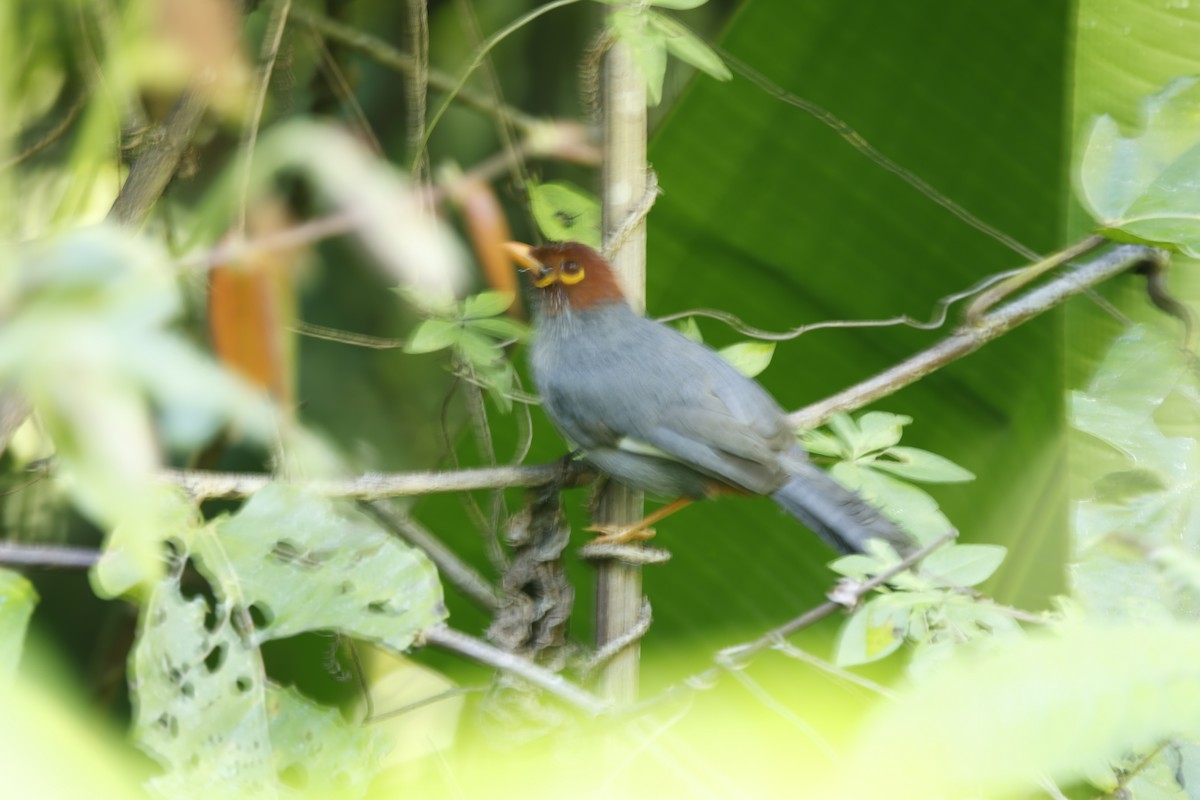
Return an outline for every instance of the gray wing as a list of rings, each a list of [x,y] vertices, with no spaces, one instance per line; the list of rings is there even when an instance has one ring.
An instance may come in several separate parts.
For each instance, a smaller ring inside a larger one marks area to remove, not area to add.
[[[571,360],[571,370],[542,370],[554,378],[569,374],[572,380],[539,380],[545,408],[566,435],[582,447],[635,447],[647,444],[699,471],[758,494],[774,491],[787,479],[780,457],[796,443],[778,404],[757,383],[740,374],[713,351],[686,338],[666,326],[630,313],[618,326],[602,319],[604,331],[575,330],[559,356]],[[634,353],[653,353],[654,369],[647,369]]]

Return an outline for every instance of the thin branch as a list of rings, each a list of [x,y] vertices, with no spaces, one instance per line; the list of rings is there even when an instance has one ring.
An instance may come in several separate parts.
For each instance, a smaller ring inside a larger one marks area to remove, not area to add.
[[[557,697],[572,706],[592,716],[597,716],[607,710],[608,705],[605,701],[553,672],[521,657],[495,647],[480,639],[473,637],[442,624],[423,632],[423,638],[426,643],[463,656],[519,677]]]
[[[956,360],[971,353],[1023,323],[1059,305],[1068,299],[1127,270],[1140,262],[1161,260],[1166,257],[1162,251],[1139,245],[1122,245],[1108,251],[993,311],[982,316],[975,326],[962,329],[933,346],[859,384],[790,414],[788,420],[796,428],[814,428],[836,413],[854,410],[893,393]]]
[[[59,122],[36,141],[31,144],[22,151],[6,161],[0,164],[0,172],[9,169],[35,156],[50,146],[64,135],[77,118],[89,99],[89,91],[85,90],[78,95]]]
[[[485,686],[458,686],[413,702],[401,707],[383,712],[373,716],[367,716],[363,721],[363,725],[375,724],[398,717],[427,706],[440,702],[469,694],[486,692],[489,687]]]
[[[189,88],[182,95],[171,112],[154,134],[155,140],[152,146],[142,154],[133,165],[119,195],[108,214],[108,219],[136,229],[142,224],[172,178],[203,117],[207,103],[202,93]]]
[[[461,76],[448,91],[447,95],[430,120],[420,143],[420,149],[414,158],[419,158],[424,151],[433,132],[443,115],[461,91],[470,77],[494,47],[510,35],[535,19],[555,9],[581,1],[579,0],[554,0],[525,14],[487,39],[481,47],[477,48],[474,57]]]
[[[384,40],[345,24],[340,23],[304,6],[297,6],[293,11],[293,16],[311,26],[327,38],[360,52],[380,64],[405,74],[412,74],[416,69],[416,61],[412,56],[397,49]],[[525,134],[535,131],[541,123],[534,117],[514,108],[500,104],[491,98],[462,87],[456,95],[456,100],[464,105],[512,125]],[[448,91],[454,88],[457,82],[455,78],[430,68],[425,75],[429,86],[442,91]]]
[[[564,470],[562,462],[539,465],[502,466],[451,471],[427,471],[392,473],[367,473],[349,478],[290,482],[282,481],[321,495],[369,500],[390,497],[513,487],[529,487],[542,486],[566,477],[571,485],[571,474],[575,467]],[[280,482],[276,476],[263,473],[234,473],[168,469],[159,473],[160,479],[181,488],[194,498],[206,499],[246,497],[271,484]]]
[[[773,332],[751,326],[732,313],[716,309],[693,309],[657,317],[659,322],[668,322],[691,317],[701,317],[713,319],[724,323],[737,333],[764,341],[787,341],[816,330],[835,328],[866,328],[904,326],[920,330],[935,330],[945,325],[950,307],[959,301],[975,295],[993,285],[1024,272],[1026,266],[988,276],[966,289],[942,297],[934,304],[929,320],[925,321],[918,320],[908,315],[900,315],[885,319],[869,320],[832,320],[806,324],[781,332]]]
[[[748,642],[724,648],[715,654],[713,666],[688,678],[630,710],[634,713],[686,691],[711,688],[723,673],[744,668],[756,656],[765,650],[775,648],[790,635],[842,610],[856,605],[869,593],[918,563],[931,553],[957,537],[957,531],[951,531],[909,555],[892,567],[868,580],[860,582],[841,581],[829,592],[831,599]]]
[[[843,120],[816,103],[789,92],[727,51],[717,48],[719,53],[729,66],[767,94],[810,115],[831,129],[840,137],[876,165],[893,174],[970,226],[1032,261],[1040,261],[1040,254],[1018,241],[1013,237],[981,219],[928,183],[913,172],[886,156]]]
[[[0,564],[18,566],[81,569],[89,569],[100,559],[100,551],[94,548],[89,548],[61,545],[27,544],[12,542],[0,542]]]
[[[271,78],[282,42],[293,0],[275,0],[260,50],[258,85],[250,117],[246,124],[243,135],[238,217],[237,230],[239,240],[244,235],[254,153]]]
[[[477,571],[464,561],[435,535],[406,514],[381,502],[364,502],[361,507],[379,523],[409,543],[425,552],[437,567],[442,578],[454,585],[469,599],[485,611],[493,613],[499,608],[498,591]]]

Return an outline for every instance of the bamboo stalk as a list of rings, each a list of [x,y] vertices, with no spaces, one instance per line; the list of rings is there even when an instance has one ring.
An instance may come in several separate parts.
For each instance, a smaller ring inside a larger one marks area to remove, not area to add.
[[[604,123],[602,194],[603,224],[606,251],[646,192],[647,175],[646,152],[646,96],[644,79],[628,48],[618,41],[606,52],[603,68],[602,106]],[[636,626],[642,610],[642,568],[613,560],[598,562],[596,591],[596,647],[602,647]],[[639,311],[644,310],[646,225],[642,221],[618,245],[610,260],[632,306]],[[600,672],[598,690],[601,696],[618,704],[634,703],[638,697],[640,647],[636,641],[614,656]],[[594,521],[599,525],[628,524],[642,518],[643,495],[610,481],[597,504]]]

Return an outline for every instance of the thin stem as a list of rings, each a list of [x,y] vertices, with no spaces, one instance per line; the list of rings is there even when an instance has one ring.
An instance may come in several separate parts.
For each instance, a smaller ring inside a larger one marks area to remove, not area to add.
[[[525,25],[548,12],[564,6],[576,3],[581,0],[555,0],[527,13],[488,38],[476,52],[471,62],[460,77],[449,90],[446,96],[430,120],[421,140],[419,150],[414,156],[414,163],[421,157],[436,126],[450,105],[459,94],[474,71],[481,65],[488,54],[497,44]]]
[[[292,4],[292,0],[276,0],[265,32],[261,50],[258,84],[253,107],[243,135],[239,212],[236,238],[242,238],[245,232],[248,198],[252,174],[253,157],[260,127],[271,77],[276,62]]]
[[[902,572],[914,566],[930,554],[958,536],[956,531],[950,531],[922,548],[910,554],[894,566],[866,581],[856,583],[840,582],[829,594],[837,599],[831,599],[748,642],[724,648],[714,656],[714,666],[692,676],[633,709],[634,713],[644,707],[654,705],[681,693],[699,688],[711,688],[723,673],[745,668],[752,659],[764,650],[775,648],[789,636],[843,609],[857,605],[870,592],[883,585]]]
[[[496,590],[483,576],[448,547],[434,534],[408,515],[386,504],[377,501],[363,503],[362,508],[379,523],[404,540],[425,552],[438,568],[440,576],[455,586],[469,599],[485,611],[493,613],[499,608],[499,602]]]
[[[463,656],[519,677],[557,697],[572,706],[592,716],[598,716],[608,708],[608,703],[557,674],[515,654],[497,648],[479,639],[441,624],[424,632],[423,637],[426,643]]]
[[[80,569],[88,569],[99,561],[100,551],[90,548],[61,545],[25,544],[14,542],[0,542],[0,564],[16,566]]]
[[[86,104],[90,93],[85,89],[77,96],[60,121],[40,138],[16,155],[0,164],[0,172],[9,169],[37,155],[62,137],[75,121]]]
[[[395,48],[384,40],[332,19],[304,6],[297,6],[293,11],[293,16],[311,26],[327,38],[360,52],[380,64],[408,75],[417,69],[414,57]],[[517,109],[500,104],[491,98],[460,86],[455,98],[457,102],[512,125],[524,134],[528,134],[540,125],[537,119]],[[456,85],[456,79],[430,67],[425,74],[428,86],[443,91],[451,91]]]
[[[935,345],[846,390],[790,414],[788,420],[796,428],[815,428],[835,413],[854,410],[893,393],[956,360],[971,353],[1023,323],[1059,305],[1068,299],[1145,261],[1157,261],[1166,257],[1160,250],[1140,245],[1122,245],[1112,249],[995,310],[982,316],[975,326],[962,329]]]

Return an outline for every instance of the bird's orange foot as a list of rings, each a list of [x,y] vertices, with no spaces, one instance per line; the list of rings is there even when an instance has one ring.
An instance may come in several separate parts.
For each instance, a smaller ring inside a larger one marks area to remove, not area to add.
[[[586,527],[587,531],[600,534],[588,544],[621,544],[636,540],[647,540],[655,536],[655,530],[640,523],[624,526],[618,525],[601,525]]]

